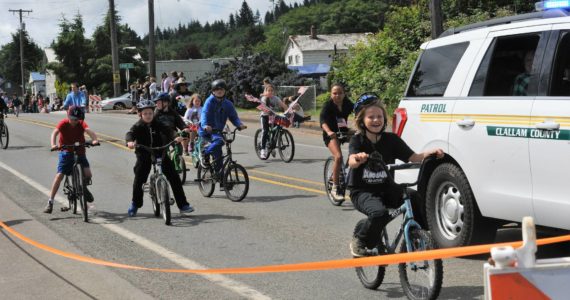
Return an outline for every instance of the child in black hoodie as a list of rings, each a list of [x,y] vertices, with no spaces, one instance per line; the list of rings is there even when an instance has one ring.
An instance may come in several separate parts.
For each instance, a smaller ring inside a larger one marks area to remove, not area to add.
[[[137,104],[137,108],[140,118],[138,122],[133,125],[126,135],[127,147],[131,149],[135,148],[137,144],[149,147],[160,147],[169,143],[170,129],[163,125],[154,118],[154,113],[155,103],[149,100],[143,100]],[[137,148],[135,152],[137,159],[134,169],[135,176],[133,186],[132,202],[128,210],[128,215],[132,217],[136,216],[138,208],[142,207],[143,203],[143,184],[146,182],[152,166],[151,153],[145,149]],[[183,190],[181,181],[176,172],[173,164],[167,155],[163,155],[165,150],[156,150],[155,155],[163,157],[162,166],[162,170],[171,185],[177,205],[182,213],[190,213],[194,210],[187,201],[186,197]],[[177,137],[175,141],[180,142],[183,137]]]

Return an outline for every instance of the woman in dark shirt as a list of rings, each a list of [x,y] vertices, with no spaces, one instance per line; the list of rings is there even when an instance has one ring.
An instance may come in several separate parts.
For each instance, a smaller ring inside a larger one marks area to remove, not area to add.
[[[323,131],[323,139],[325,144],[328,148],[334,158],[333,171],[333,184],[331,194],[335,201],[344,201],[344,196],[337,193],[338,181],[340,168],[342,165],[342,154],[339,141],[336,134],[338,132],[348,133],[348,127],[347,122],[348,116],[353,112],[353,104],[347,97],[343,86],[339,84],[334,84],[331,89],[331,99],[325,103],[320,115],[320,124]]]

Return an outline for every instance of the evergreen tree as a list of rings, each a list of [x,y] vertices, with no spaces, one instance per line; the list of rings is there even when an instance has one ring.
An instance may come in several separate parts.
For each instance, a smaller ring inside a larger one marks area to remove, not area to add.
[[[251,9],[245,0],[242,3],[242,4],[241,8],[239,12],[239,18],[237,22],[238,27],[247,27],[255,25],[254,16],[254,15]]]
[[[233,14],[230,14],[228,24],[229,29],[232,30],[236,28],[236,22]]]
[[[0,50],[0,76],[16,85],[21,85],[20,33],[19,29],[16,33],[12,34],[12,41],[2,46]],[[24,29],[22,36],[24,52],[24,80],[27,82],[29,78],[29,72],[34,71],[43,72],[42,68],[43,52],[41,48],[30,39],[28,33]]]

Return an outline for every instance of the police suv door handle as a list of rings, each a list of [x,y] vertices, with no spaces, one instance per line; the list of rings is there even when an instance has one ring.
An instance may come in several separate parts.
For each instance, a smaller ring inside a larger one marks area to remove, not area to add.
[[[550,121],[546,121],[548,122],[537,123],[536,126],[537,129],[546,130],[558,130],[560,129],[560,125],[561,124]]]
[[[475,121],[471,119],[464,119],[456,122],[457,125],[461,127],[471,127],[475,125]]]

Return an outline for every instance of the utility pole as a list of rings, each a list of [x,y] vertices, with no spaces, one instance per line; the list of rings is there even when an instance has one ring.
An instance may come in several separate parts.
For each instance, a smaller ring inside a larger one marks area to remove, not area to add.
[[[115,9],[114,0],[109,0],[110,18],[110,29],[112,57],[113,81],[114,96],[117,97],[120,95],[120,79],[119,60],[118,45],[116,32],[116,28],[115,19],[116,21],[115,13]]]
[[[155,49],[155,43],[154,36],[155,32],[154,25],[154,0],[149,0],[148,2],[149,16],[149,72],[151,77],[155,77],[156,79],[156,70]]]
[[[23,9],[15,10],[9,9],[9,11],[15,13],[19,13],[20,23],[20,45],[21,75],[22,96],[24,96],[25,92],[24,70],[24,59],[23,40],[23,36],[24,26],[25,26],[22,20],[22,13],[26,12],[28,14],[34,11],[30,10],[21,10]]]
[[[431,35],[432,39],[436,39],[443,31],[443,22],[441,4],[441,0],[430,0],[430,4],[429,5],[431,13]]]

